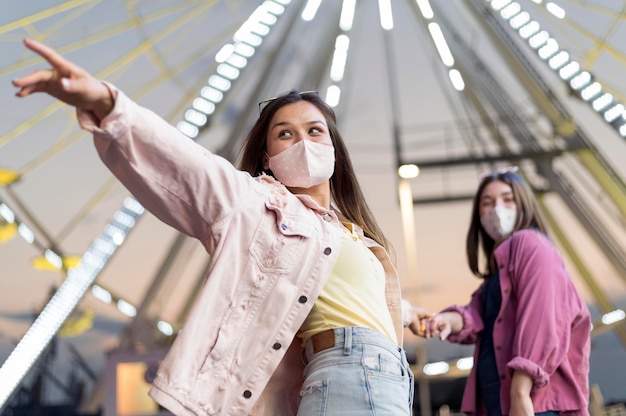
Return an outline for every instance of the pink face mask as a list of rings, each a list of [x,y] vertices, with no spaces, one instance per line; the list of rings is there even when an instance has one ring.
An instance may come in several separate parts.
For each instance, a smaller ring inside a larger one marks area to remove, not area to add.
[[[331,145],[318,143],[308,140],[300,140],[300,141],[276,155],[269,157],[269,167],[277,179],[286,186],[291,187],[308,188],[322,183],[330,178],[334,171],[334,147]]]

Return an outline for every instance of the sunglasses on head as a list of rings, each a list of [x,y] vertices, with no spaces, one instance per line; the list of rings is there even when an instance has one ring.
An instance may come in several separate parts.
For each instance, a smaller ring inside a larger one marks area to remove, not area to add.
[[[285,93],[275,97],[269,98],[259,102],[258,104],[259,110],[259,114],[261,114],[264,109],[272,102],[277,99],[283,97],[292,93],[293,92],[287,92]],[[301,96],[306,95],[319,95],[318,91],[316,90],[310,90],[308,91],[304,91],[299,92],[297,93]]]
[[[508,173],[511,174],[515,174],[520,171],[518,166],[510,166],[508,167],[502,168],[487,172],[482,173],[478,175],[478,180],[481,181],[484,179],[488,177],[495,176]]]

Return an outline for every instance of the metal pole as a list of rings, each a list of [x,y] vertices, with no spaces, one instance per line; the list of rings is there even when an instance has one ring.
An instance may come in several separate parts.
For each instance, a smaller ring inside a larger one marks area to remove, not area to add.
[[[408,276],[413,279],[417,278],[418,265],[416,256],[417,250],[417,239],[415,229],[413,197],[411,186],[407,179],[400,178],[399,183],[399,194],[402,224],[403,224],[404,239],[406,252]],[[431,416],[430,386],[428,379],[418,375],[416,377],[419,390],[420,412],[421,416]],[[425,340],[419,340],[417,346],[416,352],[417,362],[417,368],[421,369],[427,362],[427,354]]]

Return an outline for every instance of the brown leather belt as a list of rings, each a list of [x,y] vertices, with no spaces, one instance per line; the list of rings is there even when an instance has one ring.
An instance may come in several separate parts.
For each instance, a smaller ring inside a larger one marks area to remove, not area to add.
[[[335,346],[335,338],[334,329],[328,329],[312,336],[310,339],[313,348],[313,352],[316,353],[327,349]]]

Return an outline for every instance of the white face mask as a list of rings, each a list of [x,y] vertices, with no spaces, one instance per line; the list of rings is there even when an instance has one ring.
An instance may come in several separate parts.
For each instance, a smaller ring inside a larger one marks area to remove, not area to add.
[[[481,224],[486,232],[494,241],[498,242],[509,236],[513,230],[516,221],[517,211],[515,208],[509,208],[501,206],[496,206],[496,207],[480,217]]]
[[[312,186],[320,184],[331,178],[334,171],[334,147],[331,145],[319,143],[308,140],[300,140],[300,141],[276,155],[269,157],[269,167],[277,179],[286,186],[291,187],[308,188]]]

